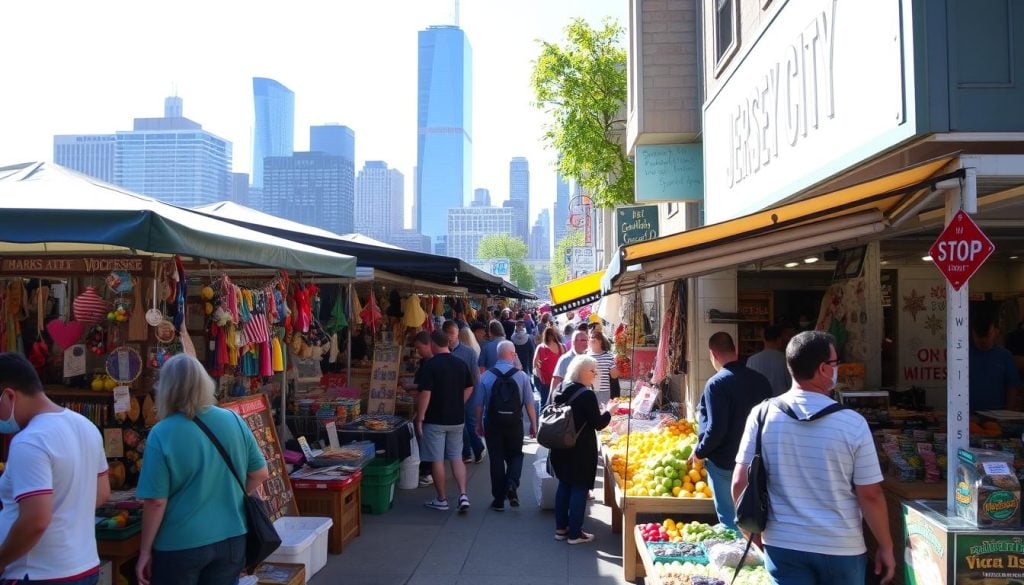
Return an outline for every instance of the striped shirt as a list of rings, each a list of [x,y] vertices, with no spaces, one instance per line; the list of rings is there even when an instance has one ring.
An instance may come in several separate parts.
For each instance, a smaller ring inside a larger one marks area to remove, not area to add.
[[[883,479],[870,430],[863,416],[851,410],[838,411],[814,422],[797,421],[773,406],[768,412],[762,437],[762,455],[767,472],[770,507],[768,522],[762,538],[765,544],[786,549],[840,556],[858,555],[866,552],[862,528],[862,512],[853,486],[879,483]],[[805,418],[834,403],[831,399],[821,394],[795,388],[781,396],[801,418]],[[749,465],[754,455],[759,415],[764,407],[757,407],[750,413],[736,459],[737,464]]]
[[[588,353],[588,355],[596,360],[598,373],[593,384],[593,390],[597,396],[600,404],[607,402],[610,398],[610,370],[615,367],[615,356],[610,352],[603,352],[598,354]]]

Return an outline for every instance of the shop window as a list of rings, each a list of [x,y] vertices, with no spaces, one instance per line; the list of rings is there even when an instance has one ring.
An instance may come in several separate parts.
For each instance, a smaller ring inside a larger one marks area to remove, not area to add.
[[[736,52],[739,44],[738,33],[738,0],[713,0],[714,9],[713,14],[715,69],[715,75],[718,76],[728,63]]]

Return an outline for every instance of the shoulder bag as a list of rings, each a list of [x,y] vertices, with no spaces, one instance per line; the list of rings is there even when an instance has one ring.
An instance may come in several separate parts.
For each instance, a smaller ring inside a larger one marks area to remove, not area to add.
[[[193,420],[206,435],[217,449],[243,493],[244,508],[247,526],[245,567],[247,574],[253,574],[257,566],[281,546],[282,541],[269,517],[264,501],[257,496],[246,493],[245,485],[236,470],[227,452],[213,433],[199,418],[195,416]]]

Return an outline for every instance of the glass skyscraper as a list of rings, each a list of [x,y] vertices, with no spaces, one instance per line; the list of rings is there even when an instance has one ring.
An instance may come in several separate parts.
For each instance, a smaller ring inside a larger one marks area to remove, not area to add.
[[[417,224],[422,234],[430,236],[434,246],[443,242],[448,233],[448,213],[450,209],[461,208],[470,201],[472,160],[472,128],[471,124],[472,64],[471,48],[465,33],[457,25],[429,26],[418,34],[417,163],[415,186]]]
[[[263,201],[264,211],[272,215],[324,229],[337,234],[347,234],[353,231],[352,163],[347,159],[318,152],[299,152],[287,157],[267,157]]]
[[[272,79],[255,77],[253,83],[255,120],[253,141],[252,186],[262,190],[264,181],[264,158],[273,157],[292,156],[294,140],[294,93],[282,84]]]
[[[54,162],[58,164],[109,183],[114,183],[114,163],[116,147],[116,136],[111,134],[92,135],[54,135],[53,158]]]
[[[310,152],[323,152],[332,156],[339,156],[355,161],[355,142],[354,131],[349,127],[338,124],[327,124],[310,127]]]
[[[516,213],[513,235],[519,238],[525,243],[530,244],[530,226],[529,222],[530,216],[529,193],[529,163],[525,157],[513,157],[510,162],[509,169],[509,199],[504,203],[505,207],[513,208]]]
[[[397,169],[389,168],[385,161],[366,161],[356,177],[355,187],[354,232],[388,243],[392,235],[401,232],[404,227],[404,176]]]
[[[554,242],[553,246],[555,246],[568,235],[569,202],[570,185],[567,179],[560,174],[556,174],[556,197],[553,210],[553,230]]]

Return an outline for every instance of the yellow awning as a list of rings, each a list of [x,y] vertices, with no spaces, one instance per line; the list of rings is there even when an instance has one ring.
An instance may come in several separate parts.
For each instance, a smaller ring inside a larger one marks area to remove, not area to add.
[[[706,273],[783,254],[877,234],[883,231],[931,190],[928,181],[956,157],[948,156],[922,163],[891,174],[811,198],[786,204],[727,221],[622,247],[607,270],[601,286],[604,291],[619,290],[642,278],[646,287],[668,281]]]
[[[588,275],[553,286],[549,288],[552,305],[552,312],[560,313],[575,309],[597,301],[601,298],[601,284],[605,271],[602,270]]]

